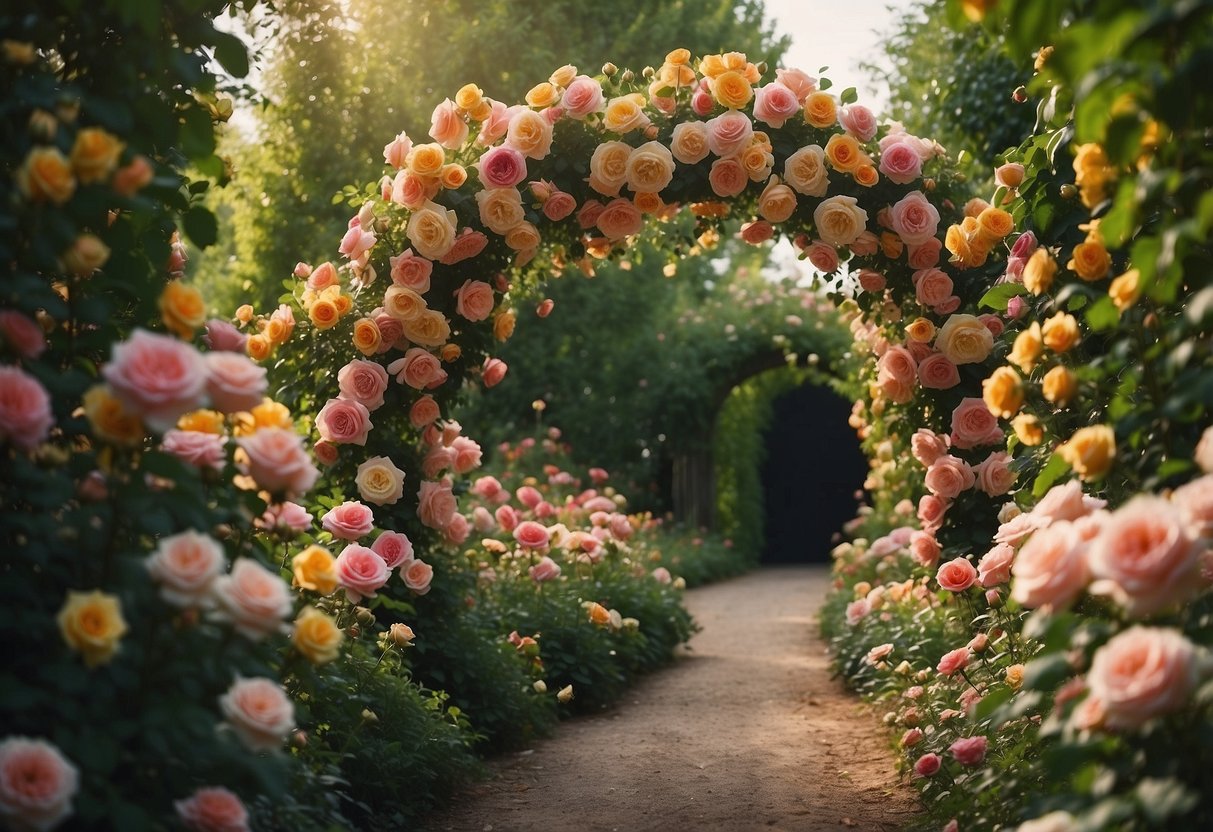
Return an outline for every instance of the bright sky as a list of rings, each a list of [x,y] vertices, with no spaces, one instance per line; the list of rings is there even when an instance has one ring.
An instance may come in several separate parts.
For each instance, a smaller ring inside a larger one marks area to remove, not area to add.
[[[860,94],[859,102],[868,105],[879,117],[884,95],[878,95],[858,66],[863,60],[878,62],[882,56],[878,50],[879,34],[889,31],[896,12],[912,5],[911,0],[788,0],[765,0],[767,13],[775,23],[778,34],[791,34],[793,40],[785,59],[788,66],[801,69],[814,76],[822,65],[831,69],[826,73],[838,91],[855,85]]]

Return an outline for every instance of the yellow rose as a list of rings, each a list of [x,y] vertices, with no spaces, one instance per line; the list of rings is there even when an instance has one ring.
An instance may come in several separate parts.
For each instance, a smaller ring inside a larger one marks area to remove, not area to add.
[[[825,154],[831,165],[838,171],[849,173],[854,173],[865,161],[864,155],[856,139],[850,135],[842,134],[835,134],[829,139],[825,148]]]
[[[773,154],[763,144],[752,144],[741,153],[741,163],[743,168],[752,181],[760,181],[767,178],[774,163]]]
[[[406,235],[420,256],[433,260],[438,260],[448,252],[454,243],[456,231],[456,217],[454,213],[433,202],[427,200],[422,207],[411,213],[406,229]]]
[[[81,129],[77,135],[71,153],[71,161],[79,181],[83,184],[89,184],[104,181],[115,168],[124,146],[122,142],[103,129],[95,127]]]
[[[224,433],[225,418],[223,414],[213,410],[199,409],[185,414],[177,420],[177,429],[185,431],[193,431],[220,435]]]
[[[386,314],[402,322],[413,320],[422,314],[428,307],[424,298],[413,290],[401,285],[393,285],[385,291],[383,307]]]
[[[356,348],[364,355],[369,356],[376,353],[381,342],[381,332],[372,318],[362,317],[354,323],[353,336],[353,342]]]
[[[145,431],[142,421],[138,416],[127,411],[122,404],[105,385],[96,385],[88,390],[82,398],[82,405],[94,436],[102,440],[121,446],[135,446],[141,444],[145,436]]]
[[[658,193],[670,184],[673,178],[675,163],[671,151],[660,142],[652,141],[635,148],[628,156],[625,168],[625,176],[628,187],[635,193],[643,192]]]
[[[409,341],[420,346],[433,347],[442,346],[450,337],[450,328],[449,323],[442,313],[436,310],[427,309],[414,319],[403,323],[403,334]]]
[[[935,325],[929,320],[923,317],[918,317],[906,326],[905,331],[909,340],[921,343],[928,343],[935,337],[936,331]]]
[[[952,314],[940,329],[934,346],[955,364],[980,363],[986,359],[993,347],[993,336],[989,329],[975,316],[964,314]]]
[[[507,310],[495,315],[493,323],[493,331],[496,339],[503,342],[509,339],[514,332],[516,321],[516,314],[511,310]]]
[[[668,52],[664,62],[675,65],[684,65],[689,63],[691,55],[690,51],[685,48],[679,48]]]
[[[288,340],[293,329],[293,324],[286,321],[278,317],[272,317],[262,322],[262,333],[272,344],[277,345],[283,344]]]
[[[716,77],[711,84],[713,95],[720,104],[728,109],[740,109],[746,106],[753,97],[753,88],[743,73],[735,70],[729,70]]]
[[[1007,357],[1008,361],[1018,367],[1025,373],[1030,373],[1038,362],[1043,351],[1043,342],[1039,323],[1033,322],[1028,328],[1017,335],[1011,351]]]
[[[727,68],[722,55],[706,55],[701,58],[700,63],[700,73],[706,77],[711,78],[717,77],[725,72]]]
[[[527,221],[523,221],[509,230],[505,236],[505,244],[515,251],[531,251],[537,248],[542,239],[535,225]]]
[[[469,83],[460,88],[456,94],[454,102],[458,108],[467,111],[475,110],[483,101],[483,92],[477,85]]]
[[[508,144],[530,159],[540,160],[546,157],[550,152],[553,134],[552,125],[542,113],[531,110],[524,110],[517,113],[510,121],[507,136]]]
[[[332,661],[338,657],[345,635],[334,619],[322,612],[310,606],[305,606],[296,619],[292,636],[292,642],[296,649],[307,659],[314,664],[322,664]]]
[[[405,473],[400,469],[387,457],[377,456],[366,460],[358,466],[355,482],[360,495],[365,501],[380,506],[394,504],[402,497]]]
[[[1059,354],[1067,351],[1077,344],[1079,339],[1078,323],[1073,316],[1063,312],[1058,312],[1044,322],[1042,329],[1042,337],[1045,345]]]
[[[973,255],[968,239],[959,225],[954,224],[949,227],[945,236],[945,248],[953,255],[950,262],[968,266]]]
[[[492,188],[477,191],[475,196],[479,211],[481,223],[496,234],[503,235],[525,220],[525,210],[522,204],[521,195],[516,188]]]
[[[91,233],[85,233],[77,237],[72,246],[62,257],[65,269],[73,274],[84,277],[90,276],[107,262],[111,252],[101,239]]]
[[[1082,428],[1075,432],[1069,441],[1060,446],[1057,451],[1083,480],[1097,479],[1105,474],[1110,468],[1115,458],[1116,446],[1112,428],[1105,425],[1096,425]]]
[[[543,82],[533,87],[527,92],[525,99],[528,105],[534,108],[543,109],[554,105],[560,101],[561,93],[553,82]]]
[[[609,141],[596,146],[590,160],[590,173],[589,184],[594,190],[606,196],[615,196],[627,180],[628,162],[633,151],[632,147],[623,142]]]
[[[440,144],[435,143],[419,144],[411,149],[406,160],[407,169],[416,176],[423,177],[435,177],[440,175],[442,168],[446,161],[445,150]]]
[[[621,134],[625,134],[635,129],[647,126],[649,122],[643,111],[644,100],[642,95],[634,93],[612,99],[608,102],[603,119],[603,126],[609,131]]]
[[[1088,240],[1075,246],[1071,253],[1071,258],[1066,267],[1077,274],[1082,280],[1090,282],[1101,279],[1107,275],[1111,268],[1111,258],[1105,246],[1097,240]]]
[[[108,662],[119,648],[119,641],[128,629],[122,614],[120,602],[116,596],[95,590],[89,593],[69,591],[64,605],[58,614],[57,620],[62,636],[68,647],[79,653],[87,666],[92,667]]]
[[[353,302],[351,297],[344,295],[337,291],[333,293],[331,300],[335,307],[339,316],[345,315],[352,307]]]
[[[817,145],[809,145],[799,149],[785,160],[783,180],[799,193],[809,196],[825,197],[828,187],[828,173],[824,162],[825,156],[824,149]]]
[[[310,320],[317,329],[322,330],[330,329],[337,324],[340,318],[340,313],[335,303],[327,299],[317,299],[308,310]],[[268,338],[260,335],[254,335],[249,338],[248,350],[251,357],[257,358],[251,346],[254,339],[264,339],[267,345],[271,344]]]
[[[60,205],[70,199],[76,189],[76,181],[69,162],[56,147],[37,146],[31,150],[16,175],[16,181],[21,192],[28,198],[34,201],[48,200]]]
[[[789,219],[797,205],[797,199],[794,191],[789,186],[782,184],[778,176],[772,176],[759,198],[758,203],[758,212],[765,219],[773,223],[782,223]]]
[[[845,246],[855,241],[866,228],[867,214],[865,210],[859,207],[856,198],[839,194],[825,199],[814,209],[813,218],[818,237],[829,245]]]
[[[174,279],[168,283],[160,296],[158,303],[163,321],[168,328],[183,339],[191,339],[196,329],[204,324],[206,319],[206,305],[199,290]]]
[[[709,153],[707,126],[704,122],[688,121],[676,124],[671,137],[671,152],[674,159],[684,164],[695,164],[706,158]]]
[[[477,105],[468,112],[469,118],[477,122],[484,122],[492,115],[493,111],[492,102],[486,98],[480,101]]]
[[[289,409],[284,405],[267,398],[250,411],[254,424],[257,429],[269,427],[288,429],[293,428],[293,421]]]
[[[1077,391],[1077,380],[1074,374],[1066,367],[1059,365],[1049,370],[1042,379],[1042,394],[1046,400],[1060,407],[1066,406],[1074,397]]]
[[[458,344],[452,343],[448,343],[441,348],[440,355],[442,361],[448,363],[455,361],[463,354],[461,348]]]
[[[978,236],[991,243],[995,243],[1009,235],[1014,229],[1014,221],[1010,213],[999,208],[987,207],[976,216]]]
[[[1034,252],[1025,265],[1022,276],[1023,284],[1034,295],[1038,296],[1049,291],[1058,268],[1058,264],[1045,248],[1041,247]]]
[[[818,91],[810,94],[804,101],[805,120],[814,127],[825,128],[832,126],[837,122],[837,105],[832,95],[822,91]]]
[[[568,87],[578,74],[578,70],[576,66],[570,64],[566,64],[553,72],[549,79],[551,83],[559,87]]]
[[[247,355],[254,361],[262,361],[270,356],[273,350],[273,343],[265,336],[261,334],[253,334],[247,339],[245,347]]]
[[[1021,409],[1024,401],[1023,381],[1015,370],[1005,365],[996,369],[991,376],[983,381],[983,399],[989,411],[996,416],[1009,419]]]
[[[1023,685],[1023,677],[1025,668],[1023,664],[1015,664],[1008,667],[1005,672],[1005,676],[1008,686],[1017,691]]]
[[[1139,298],[1142,290],[1139,269],[1131,269],[1123,274],[1113,279],[1109,287],[1108,293],[1116,306],[1122,313],[1135,304]]]
[[[335,560],[329,551],[317,545],[310,545],[292,558],[293,584],[303,589],[315,591],[321,595],[329,595],[337,588]]]
[[[1040,445],[1043,440],[1044,432],[1037,418],[1031,414],[1021,413],[1011,421],[1011,425],[1019,441],[1026,446],[1034,447]]]

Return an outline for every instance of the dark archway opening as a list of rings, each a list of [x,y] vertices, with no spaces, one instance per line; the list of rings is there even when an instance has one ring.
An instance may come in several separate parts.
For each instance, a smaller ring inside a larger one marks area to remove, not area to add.
[[[776,398],[770,423],[764,434],[765,458],[761,471],[763,493],[765,542],[761,558],[762,563],[828,563],[833,535],[856,513],[855,493],[866,479],[867,464],[853,429],[848,426],[851,403],[822,385],[804,384]]]

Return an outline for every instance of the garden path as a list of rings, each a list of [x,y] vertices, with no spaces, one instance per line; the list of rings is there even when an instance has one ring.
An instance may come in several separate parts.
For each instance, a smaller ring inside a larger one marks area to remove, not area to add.
[[[688,592],[687,604],[702,628],[672,666],[639,682],[616,709],[563,724],[554,738],[537,743],[533,750],[505,756],[492,764],[492,779],[467,791],[449,812],[433,818],[431,829],[458,832],[662,831],[689,828],[708,830],[894,830],[903,828],[919,811],[913,788],[896,780],[892,757],[878,720],[831,678],[825,645],[817,633],[816,613],[830,581],[827,566],[765,568],[742,577]]]

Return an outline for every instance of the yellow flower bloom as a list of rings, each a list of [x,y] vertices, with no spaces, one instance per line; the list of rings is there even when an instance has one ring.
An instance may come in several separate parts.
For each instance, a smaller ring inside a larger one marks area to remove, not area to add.
[[[197,288],[185,284],[177,280],[172,280],[165,287],[159,298],[158,304],[164,323],[170,330],[183,339],[191,339],[196,329],[204,324],[206,319],[206,306],[201,294]]]
[[[835,124],[837,120],[837,106],[833,96],[826,92],[818,91],[809,95],[804,102],[805,120],[814,127],[821,128],[826,128]]]
[[[854,137],[844,134],[834,134],[828,141],[825,148],[825,154],[827,159],[834,168],[842,172],[853,173],[864,163],[865,157],[857,141]]]
[[[115,168],[125,144],[119,139],[101,128],[91,127],[79,130],[71,152],[71,161],[77,177],[82,184],[88,184],[104,181]]]
[[[1082,479],[1087,480],[1097,479],[1107,473],[1115,459],[1116,447],[1113,429],[1106,425],[1096,425],[1078,429],[1069,440],[1058,448],[1058,452]]]
[[[56,147],[39,146],[32,149],[16,175],[17,186],[26,197],[36,202],[46,200],[59,204],[66,202],[73,194],[77,184],[69,162]]]
[[[140,444],[146,435],[142,421],[137,415],[130,413],[105,385],[97,385],[87,390],[82,399],[82,404],[94,436],[102,440],[121,446],[134,446]]]
[[[466,168],[458,164],[451,163],[444,165],[441,171],[440,176],[442,187],[451,190],[456,190],[466,182],[467,176]]]
[[[306,606],[295,621],[292,642],[296,649],[313,664],[321,664],[329,662],[337,658],[345,636],[344,632],[338,627],[334,619],[310,606]]]
[[[1122,313],[1135,304],[1139,298],[1142,290],[1139,270],[1134,268],[1113,279],[1108,289],[1108,293],[1118,310]]]
[[[538,84],[528,91],[525,97],[527,104],[533,108],[542,109],[552,106],[560,101],[561,95],[555,84],[548,82]]]
[[[410,172],[421,177],[434,177],[439,175],[446,160],[445,149],[438,143],[428,143],[415,146],[410,152],[407,158],[407,166]]]
[[[1079,333],[1077,321],[1072,315],[1062,312],[1058,312],[1044,322],[1041,332],[1044,344],[1057,353],[1064,353],[1079,342]]]
[[[1039,360],[1043,350],[1043,344],[1040,325],[1035,321],[1028,328],[1017,335],[1007,359],[1011,363],[1017,366],[1023,373],[1031,373]]]
[[[1071,258],[1065,267],[1075,273],[1084,281],[1091,282],[1098,280],[1106,276],[1111,267],[1111,258],[1105,246],[1099,241],[1090,239],[1075,246],[1071,253]]]
[[[1009,212],[995,207],[987,207],[976,216],[978,235],[991,243],[995,243],[1009,235],[1014,229],[1014,220]]]
[[[340,313],[336,304],[331,300],[322,298],[315,301],[308,310],[309,318],[315,327],[320,330],[328,330],[337,324],[340,318]],[[250,336],[250,343],[255,336]]]
[[[79,653],[87,666],[93,667],[110,661],[118,649],[120,640],[129,629],[122,615],[120,601],[116,596],[96,590],[89,593],[70,591],[64,605],[56,617],[62,636],[68,647]]]
[[[1026,446],[1034,447],[1040,445],[1043,440],[1044,432],[1038,419],[1031,414],[1021,413],[1011,421],[1011,425],[1019,441]]]
[[[317,545],[310,545],[292,558],[293,584],[303,589],[315,591],[321,595],[329,595],[337,588],[337,579],[334,558],[328,550]]]
[[[194,431],[219,435],[224,433],[224,415],[216,411],[203,409],[199,409],[185,414],[178,419],[177,428],[184,431]]]
[[[996,416],[1009,419],[1019,411],[1024,401],[1024,392],[1022,380],[1015,370],[1005,365],[996,369],[991,376],[983,381],[983,399],[989,411]]]
[[[454,101],[455,105],[459,108],[466,111],[471,111],[477,108],[483,100],[483,92],[477,85],[469,83],[460,88],[456,94]]]
[[[513,334],[516,322],[516,316],[513,310],[507,310],[497,314],[494,318],[493,325],[494,337],[499,341],[503,342],[509,339]]]
[[[379,328],[373,319],[365,317],[354,322],[353,339],[353,345],[364,355],[369,356],[376,353],[381,343],[381,334]]]
[[[259,334],[255,334],[248,337],[246,344],[246,353],[253,361],[262,361],[269,357],[273,350],[273,344],[265,335]]]
[[[1069,369],[1064,366],[1059,365],[1049,370],[1042,380],[1042,394],[1046,400],[1060,407],[1066,406],[1074,397],[1077,391],[1077,378]]]
[[[712,84],[712,90],[715,98],[723,106],[730,109],[740,109],[748,104],[753,97],[753,88],[743,73],[735,70],[729,70],[716,77]]]
[[[1058,264],[1045,248],[1041,247],[1034,252],[1025,265],[1022,276],[1024,285],[1034,295],[1038,296],[1049,291],[1058,268]]]

